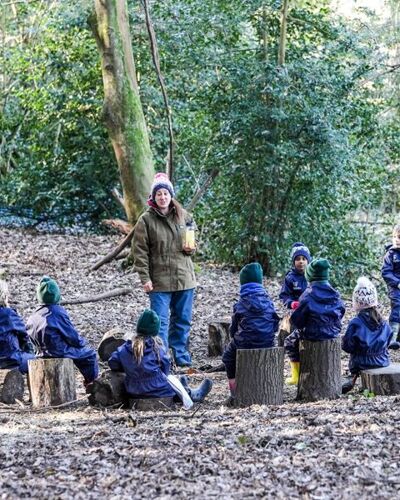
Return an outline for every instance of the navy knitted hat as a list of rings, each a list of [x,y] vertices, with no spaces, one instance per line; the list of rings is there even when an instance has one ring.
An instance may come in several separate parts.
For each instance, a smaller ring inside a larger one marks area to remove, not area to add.
[[[331,267],[327,259],[315,259],[310,262],[307,266],[305,272],[305,276],[308,282],[315,282],[328,281],[329,275],[329,270]]]
[[[254,262],[244,266],[240,272],[239,276],[240,278],[240,284],[243,285],[249,283],[257,283],[262,284],[263,278],[263,271],[261,266],[258,262]]]
[[[156,312],[149,309],[145,309],[140,316],[137,325],[137,334],[141,336],[157,336],[159,332],[160,328],[160,319]]]
[[[291,254],[291,258],[293,266],[294,264],[295,258],[299,256],[304,256],[307,260],[309,264],[311,260],[311,258],[310,251],[309,251],[308,247],[301,242],[297,242],[292,245]]]

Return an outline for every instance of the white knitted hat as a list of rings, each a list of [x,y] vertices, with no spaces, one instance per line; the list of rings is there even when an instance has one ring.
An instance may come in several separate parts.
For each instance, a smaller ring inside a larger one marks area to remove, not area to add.
[[[353,306],[354,310],[358,312],[358,311],[372,307],[376,307],[378,304],[378,299],[376,287],[374,285],[367,277],[361,277],[357,280],[357,284],[353,292]]]
[[[9,290],[7,282],[3,279],[0,279],[0,306],[3,307],[9,307]]]
[[[160,172],[162,173],[156,173],[152,184],[150,194],[151,192],[151,198],[154,202],[155,198],[155,195],[158,190],[163,188],[168,190],[173,199],[175,195],[173,186],[167,175],[167,174]]]

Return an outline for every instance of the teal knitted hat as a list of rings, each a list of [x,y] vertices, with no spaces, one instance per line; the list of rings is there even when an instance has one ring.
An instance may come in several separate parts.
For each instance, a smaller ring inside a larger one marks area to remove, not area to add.
[[[157,336],[159,332],[160,328],[160,319],[156,312],[149,309],[145,309],[142,313],[137,323],[137,334],[141,336]]]
[[[261,266],[258,262],[254,262],[244,266],[240,272],[239,276],[240,278],[240,284],[243,285],[249,283],[257,283],[262,284],[263,280],[263,271]]]
[[[51,278],[45,275],[41,280],[37,288],[37,295],[38,301],[42,304],[56,304],[60,302],[61,297],[60,290],[56,281]]]
[[[315,282],[328,281],[329,275],[329,270],[331,267],[327,259],[314,259],[306,268],[305,272],[305,276],[308,282]]]

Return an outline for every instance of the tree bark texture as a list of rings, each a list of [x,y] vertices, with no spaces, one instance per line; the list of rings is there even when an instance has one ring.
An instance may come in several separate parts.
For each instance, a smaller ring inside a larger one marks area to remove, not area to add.
[[[158,398],[136,399],[129,399],[129,407],[136,410],[141,411],[152,411],[169,410],[174,408],[174,403],[172,397],[168,397],[164,398]]]
[[[96,21],[92,26],[101,57],[104,92],[103,116],[111,139],[119,169],[121,180],[125,210],[130,223],[135,223],[141,213],[146,202],[154,174],[153,161],[145,119],[140,99],[136,77],[135,65],[132,51],[126,0],[95,0]]]
[[[254,404],[271,405],[278,405],[283,403],[284,360],[284,350],[281,346],[276,348],[258,349],[241,349],[237,350],[236,368],[236,385],[235,406],[242,407]]]
[[[16,402],[16,398],[17,400],[22,401],[24,393],[24,377],[18,369],[2,369],[0,372],[0,402],[7,404],[12,404]]]
[[[29,384],[33,407],[57,406],[64,403],[76,400],[76,393],[74,364],[72,360],[68,358],[43,358],[43,359],[28,360],[29,380]]]
[[[334,339],[321,341],[300,340],[299,346],[300,356],[300,373],[297,396],[297,399],[307,401],[316,401],[324,399],[335,399],[340,397],[341,393],[341,339],[338,337]]]
[[[208,324],[208,355],[211,357],[217,356],[221,356],[224,350],[224,347],[228,344],[230,340],[229,330],[230,324],[230,320],[214,320]]]
[[[290,315],[285,315],[281,321],[279,326],[279,330],[277,338],[277,343],[278,347],[284,347],[284,342],[286,338],[290,335],[291,331],[290,319]]]
[[[362,388],[367,390],[377,395],[391,395],[400,394],[400,363],[395,363],[383,368],[365,370],[361,372],[361,376]]]
[[[118,328],[113,328],[105,333],[102,338],[98,346],[98,353],[101,361],[107,362],[113,352],[117,350],[120,346],[124,344],[125,338],[126,333],[122,331]]]
[[[124,383],[125,377],[125,373],[108,370],[101,374],[101,376],[92,383],[87,389],[89,403],[94,406],[100,406],[104,407],[116,405],[128,405],[128,398],[125,389]]]
[[[278,61],[278,65],[282,67],[285,63],[286,55],[287,30],[287,20],[289,4],[289,0],[282,0],[281,12],[280,23],[280,37],[279,44]]]

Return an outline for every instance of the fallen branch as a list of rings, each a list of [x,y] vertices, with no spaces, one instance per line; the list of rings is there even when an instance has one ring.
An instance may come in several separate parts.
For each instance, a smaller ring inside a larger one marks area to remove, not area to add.
[[[93,267],[89,270],[94,271],[98,269],[105,264],[111,261],[128,245],[129,245],[133,237],[135,229],[135,227],[133,227],[131,231],[129,233],[113,251],[108,254],[94,265]]]
[[[97,295],[86,297],[81,297],[76,299],[66,300],[61,301],[60,304],[63,305],[80,304],[100,301],[106,299],[115,297],[123,295],[128,295],[132,293],[132,290],[128,288],[119,288],[114,290]]]
[[[132,225],[128,222],[124,220],[120,219],[105,219],[100,223],[105,226],[110,227],[116,230],[125,235],[129,234],[132,228]]]

